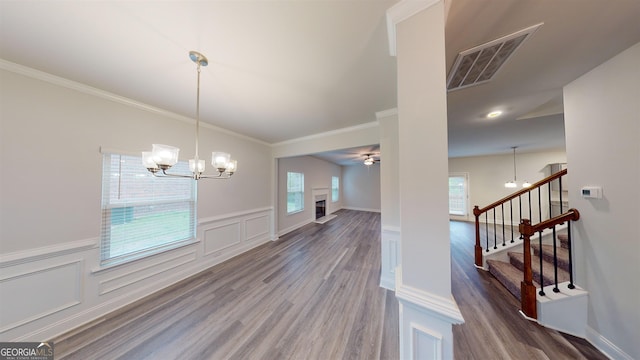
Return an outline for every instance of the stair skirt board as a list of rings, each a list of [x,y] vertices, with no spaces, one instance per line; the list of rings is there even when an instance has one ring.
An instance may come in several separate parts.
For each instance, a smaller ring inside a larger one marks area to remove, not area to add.
[[[582,338],[586,338],[587,318],[588,292],[578,287],[571,289],[568,288],[568,282],[559,284],[560,293],[555,293],[552,286],[548,286],[544,288],[546,296],[537,295],[537,311],[538,317],[537,322],[543,326]]]

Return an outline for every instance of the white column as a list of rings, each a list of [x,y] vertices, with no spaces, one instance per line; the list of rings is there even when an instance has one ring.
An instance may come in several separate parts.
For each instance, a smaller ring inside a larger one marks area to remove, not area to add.
[[[450,253],[448,207],[448,169],[445,47],[444,38],[445,10],[443,1],[413,1],[401,1],[388,11],[388,16],[395,25],[395,50],[397,55],[398,95],[399,175],[400,231],[400,264],[396,272],[396,294],[400,303],[400,359],[453,359],[453,347],[452,324],[461,323],[463,319],[451,293]]]

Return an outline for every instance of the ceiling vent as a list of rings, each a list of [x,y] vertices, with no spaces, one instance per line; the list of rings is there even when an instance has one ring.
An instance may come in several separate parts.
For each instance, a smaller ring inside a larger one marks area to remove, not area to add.
[[[447,90],[451,91],[464,88],[471,86],[481,84],[490,81],[513,54],[543,23],[540,23],[517,32],[475,47],[459,53],[453,66],[449,74],[447,82]]]

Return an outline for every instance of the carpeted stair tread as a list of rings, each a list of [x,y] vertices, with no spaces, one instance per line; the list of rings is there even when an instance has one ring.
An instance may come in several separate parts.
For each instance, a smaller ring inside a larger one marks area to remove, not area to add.
[[[569,272],[569,253],[568,249],[561,247],[556,247],[556,254],[558,265],[558,267],[568,272]],[[542,252],[543,260],[552,264],[554,260],[553,253],[554,245],[542,245]],[[534,256],[540,256],[540,244],[534,244],[530,246],[532,247]]]
[[[566,234],[562,233],[564,234],[559,234],[557,235],[557,239],[560,240],[561,247],[565,249],[567,249],[569,248],[568,243],[568,234]]]
[[[497,260],[487,260],[489,271],[507,290],[520,300],[521,298],[521,283],[524,277],[523,272],[509,263]],[[539,287],[538,283],[534,281],[534,286]]]
[[[554,284],[554,271],[553,264],[543,260],[543,270],[544,286],[546,286]],[[509,252],[510,263],[521,271],[524,269],[524,254],[516,252]],[[533,278],[539,281],[540,277],[540,257],[533,255],[531,255]],[[558,268],[558,283],[569,281],[569,273],[565,270]]]

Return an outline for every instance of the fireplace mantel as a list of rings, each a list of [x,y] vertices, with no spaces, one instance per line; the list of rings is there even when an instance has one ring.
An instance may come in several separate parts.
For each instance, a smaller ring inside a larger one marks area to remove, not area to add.
[[[330,204],[329,195],[330,191],[328,187],[312,187],[312,197],[314,204],[312,207],[313,211],[313,217],[314,222],[318,223],[323,224],[337,216],[329,213],[329,208]],[[326,200],[326,215],[316,220],[316,218],[315,201]]]

